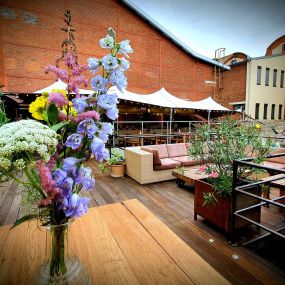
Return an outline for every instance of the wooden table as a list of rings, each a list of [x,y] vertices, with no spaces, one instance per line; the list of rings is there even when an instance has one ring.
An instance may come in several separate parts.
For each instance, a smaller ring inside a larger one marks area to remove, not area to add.
[[[120,203],[112,204],[90,209],[88,214],[76,220],[71,231],[70,246],[76,249],[77,255],[85,266],[95,284],[187,284],[230,284],[224,278],[174,233],[137,200],[130,200]],[[0,284],[30,284],[35,271],[43,259],[45,242],[45,233],[36,227],[36,222],[25,223],[9,232],[10,226],[0,227]]]
[[[195,180],[208,178],[208,174],[203,173],[198,170],[200,166],[193,166],[189,168],[188,169],[181,172],[180,170],[174,170],[172,171],[172,175],[176,177],[176,183],[178,186],[182,186],[186,183],[190,184],[190,185],[194,186]]]

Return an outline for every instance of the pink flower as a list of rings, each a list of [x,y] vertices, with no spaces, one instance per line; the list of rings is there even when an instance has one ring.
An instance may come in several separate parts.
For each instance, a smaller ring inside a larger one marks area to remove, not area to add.
[[[205,165],[203,165],[199,167],[198,171],[201,172],[205,172],[207,168],[207,166]]]
[[[68,72],[65,70],[59,68],[53,65],[49,65],[45,68],[45,72],[47,73],[51,72],[54,73],[57,78],[63,81],[67,82],[68,80]]]
[[[68,100],[64,97],[63,93],[59,92],[55,92],[57,93],[49,93],[48,101],[51,105],[53,103],[59,108],[61,108],[67,105],[68,105]]]
[[[36,164],[38,170],[42,188],[47,195],[47,198],[40,201],[40,205],[42,206],[50,204],[49,200],[51,200],[57,197],[61,194],[61,190],[56,186],[56,182],[53,179],[49,168],[41,161],[37,161]]]
[[[70,120],[70,121],[75,123],[76,121],[75,117],[69,114],[68,118],[67,119],[67,115],[62,112],[59,112],[58,116],[58,120],[61,122],[66,120]]]
[[[78,86],[82,84],[84,84],[85,87],[89,86],[88,85],[88,81],[86,77],[84,76],[78,76],[74,78],[73,78],[70,84],[68,84],[68,89],[73,92],[77,95],[78,98],[79,95],[79,88]]]
[[[94,111],[88,111],[77,115],[76,120],[77,124],[78,123],[86,119],[94,119],[98,121],[100,118],[100,114],[97,112],[93,110]]]
[[[217,172],[213,172],[209,174],[209,177],[212,178],[218,178],[219,177],[219,173]]]

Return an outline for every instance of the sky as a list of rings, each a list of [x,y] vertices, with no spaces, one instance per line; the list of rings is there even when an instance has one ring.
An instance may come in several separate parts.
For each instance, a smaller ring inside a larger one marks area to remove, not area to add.
[[[285,34],[285,0],[130,0],[136,5],[179,39],[195,51],[210,58],[214,58],[216,49],[221,48],[226,48],[225,55],[235,52],[242,52],[252,57],[264,56],[266,52],[266,48],[276,39]]]

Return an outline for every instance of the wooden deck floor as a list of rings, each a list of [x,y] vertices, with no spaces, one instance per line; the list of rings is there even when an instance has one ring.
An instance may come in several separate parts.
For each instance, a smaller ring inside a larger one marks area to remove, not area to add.
[[[96,179],[96,189],[88,194],[91,199],[91,207],[95,206],[107,204],[135,198],[140,201],[200,255],[226,278],[233,284],[285,284],[285,272],[259,256],[253,252],[242,247],[231,247],[227,242],[223,234],[205,222],[202,218],[198,217],[198,221],[194,221],[194,209],[193,191],[190,187],[178,188],[174,181],[157,183],[152,184],[145,186],[140,185],[129,177],[115,179],[109,176],[99,173],[96,163],[89,163],[94,171]],[[0,225],[9,224],[13,223],[17,217],[22,216],[22,210],[20,206],[20,202],[21,194],[16,182],[8,182],[0,191]],[[268,208],[262,207],[262,214],[263,220],[269,225],[279,227],[284,225],[284,216],[272,207]],[[250,235],[258,234],[257,230],[253,227]],[[246,235],[240,238],[245,239]],[[193,264],[193,270],[196,264]]]

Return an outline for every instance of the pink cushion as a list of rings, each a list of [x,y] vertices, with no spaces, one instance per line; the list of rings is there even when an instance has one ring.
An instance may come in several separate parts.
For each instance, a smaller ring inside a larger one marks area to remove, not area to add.
[[[177,144],[168,144],[167,147],[168,154],[169,158],[182,156],[186,156],[187,155],[187,151],[186,146],[184,143],[179,143]]]
[[[174,157],[170,158],[181,163],[183,167],[184,166],[188,166],[197,165],[201,164],[201,160],[197,160],[189,159],[189,157],[187,156],[181,156],[179,157]]]
[[[161,161],[159,157],[158,151],[155,149],[154,149],[147,147],[142,146],[141,149],[145,151],[149,152],[153,154],[153,163],[154,167],[156,165],[161,165]]]
[[[168,158],[168,153],[167,148],[165,144],[160,144],[162,145],[154,145],[148,146],[148,148],[155,149],[158,151],[159,157],[160,159],[164,158]]]
[[[164,158],[162,159],[161,160],[161,165],[155,165],[154,168],[155,170],[159,170],[172,169],[178,167],[176,166],[181,166],[181,163],[177,161],[173,160],[169,158]]]
[[[266,161],[262,164],[265,166],[278,169],[283,169],[285,168],[285,164],[282,164],[274,162],[268,161]]]
[[[284,169],[285,167],[285,155],[283,156],[272,158],[268,158],[267,160],[268,162],[272,162],[284,164]],[[285,149],[283,148],[276,150],[270,152],[270,154],[276,154],[285,153]]]

